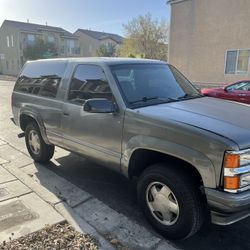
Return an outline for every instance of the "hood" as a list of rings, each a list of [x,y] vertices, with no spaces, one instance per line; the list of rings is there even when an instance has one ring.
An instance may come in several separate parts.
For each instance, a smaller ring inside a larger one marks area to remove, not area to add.
[[[206,130],[224,137],[238,144],[241,149],[246,148],[250,146],[250,105],[244,104],[207,97],[193,99],[181,101],[139,108],[141,114],[149,117],[163,121],[172,120],[202,129]]]

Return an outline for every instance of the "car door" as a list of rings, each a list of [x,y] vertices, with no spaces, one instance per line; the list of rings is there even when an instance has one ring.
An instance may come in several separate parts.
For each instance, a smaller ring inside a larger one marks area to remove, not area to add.
[[[91,113],[84,111],[83,107],[85,100],[96,98],[105,98],[115,102],[115,100],[110,87],[103,70],[99,65],[81,64],[76,67],[72,78],[69,87],[67,99],[63,106],[63,117],[62,122],[63,138],[63,143],[66,148],[84,155],[107,164],[110,168],[117,168],[117,164],[120,164],[121,153],[121,149],[123,114],[119,113]]]
[[[234,84],[228,86],[225,90],[222,98],[223,98],[234,101],[246,103],[249,103],[250,82],[248,81],[241,81]]]

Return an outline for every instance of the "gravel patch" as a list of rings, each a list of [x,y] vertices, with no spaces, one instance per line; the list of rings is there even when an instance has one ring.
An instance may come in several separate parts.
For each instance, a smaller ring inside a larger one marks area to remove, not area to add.
[[[47,226],[43,229],[38,231],[8,242],[3,242],[0,246],[0,250],[29,250],[27,249],[39,250],[43,249],[44,250],[64,250],[68,249],[77,250],[83,249],[90,250],[97,250],[98,246],[96,242],[90,235],[77,232],[76,230],[66,222],[61,223],[51,226]]]

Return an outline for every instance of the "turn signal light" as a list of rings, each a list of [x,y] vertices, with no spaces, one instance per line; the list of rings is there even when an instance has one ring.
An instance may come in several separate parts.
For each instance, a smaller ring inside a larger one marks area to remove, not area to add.
[[[240,177],[238,176],[230,177],[226,176],[225,178],[224,176],[224,188],[227,189],[239,189],[240,187]]]
[[[240,155],[236,154],[225,153],[227,154],[225,154],[224,163],[224,168],[236,168],[240,167]]]

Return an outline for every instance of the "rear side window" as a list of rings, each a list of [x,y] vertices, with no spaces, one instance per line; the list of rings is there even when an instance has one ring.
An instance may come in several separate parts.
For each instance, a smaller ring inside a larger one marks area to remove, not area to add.
[[[52,98],[56,98],[58,88],[61,80],[65,71],[67,63],[65,62],[61,62],[53,61],[55,62],[43,61],[36,61],[27,64],[21,74],[16,83],[14,90],[20,92]]]
[[[108,82],[102,69],[102,68],[96,65],[78,65],[71,81],[70,86],[68,98],[68,100],[74,103],[81,104],[83,104],[87,99],[100,98],[105,98],[109,100],[112,100],[112,94]]]

